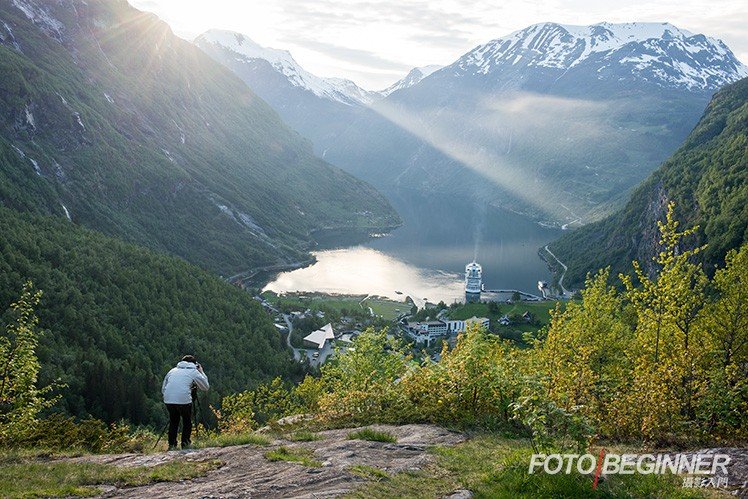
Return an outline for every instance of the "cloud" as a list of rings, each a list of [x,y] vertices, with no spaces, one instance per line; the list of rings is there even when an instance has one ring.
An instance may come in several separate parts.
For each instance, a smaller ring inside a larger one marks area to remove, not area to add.
[[[308,49],[325,54],[338,60],[356,64],[378,70],[398,70],[405,71],[412,68],[410,65],[378,56],[376,53],[369,51],[307,39],[298,40],[298,38],[293,41]]]

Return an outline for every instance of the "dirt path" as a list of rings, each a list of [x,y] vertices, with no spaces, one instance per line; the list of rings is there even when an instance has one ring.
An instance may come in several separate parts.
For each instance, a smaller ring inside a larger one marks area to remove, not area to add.
[[[391,433],[397,437],[397,443],[385,443],[346,439],[352,429],[321,431],[322,440],[310,442],[291,442],[277,439],[270,447],[241,446],[147,455],[123,455],[87,456],[76,460],[112,464],[119,466],[153,466],[174,460],[195,461],[220,460],[224,465],[201,478],[175,483],[160,483],[139,487],[106,490],[101,497],[121,497],[154,499],[171,497],[190,498],[218,497],[223,498],[263,497],[304,498],[334,497],[351,491],[365,480],[348,471],[354,465],[373,466],[391,473],[420,470],[434,458],[425,451],[431,445],[453,445],[466,439],[463,435],[429,425],[412,425],[398,426],[376,425],[372,428]],[[313,459],[322,462],[322,467],[306,467],[299,464],[267,461],[264,456],[265,452],[281,445],[291,448],[302,447],[313,451]]]

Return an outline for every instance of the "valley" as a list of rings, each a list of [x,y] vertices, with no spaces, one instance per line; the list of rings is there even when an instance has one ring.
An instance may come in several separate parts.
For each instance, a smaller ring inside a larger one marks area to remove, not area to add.
[[[311,242],[310,233],[323,227],[379,229],[399,224],[398,216],[374,188],[317,158],[308,143],[280,120],[279,116],[246,85],[191,44],[175,36],[164,22],[130,7],[126,2],[60,3],[20,0],[0,5],[0,18],[13,32],[0,41],[0,71],[3,75],[0,104],[6,110],[0,123],[0,199],[4,205],[17,210],[68,217],[75,223],[160,251],[168,252],[222,275],[232,275],[251,267],[285,264],[303,259]]]
[[[682,29],[668,23],[601,23],[583,27],[541,22],[483,44],[442,68],[428,68],[426,77],[418,68],[390,88],[380,92],[366,92],[351,83],[312,76],[286,51],[261,47],[245,35],[221,31],[206,32],[194,41],[203,51],[228,68],[266,99],[292,127],[311,139],[318,155],[386,192],[395,189],[417,190],[428,195],[446,195],[491,204],[554,227],[575,227],[601,219],[624,204],[631,191],[680,145],[695,124],[715,90],[748,75],[748,70],[722,41]]]
[[[479,2],[364,2],[326,1],[227,2],[152,0],[1,0],[0,19],[0,496],[6,497],[255,497],[664,497],[701,498],[748,492],[748,91],[746,7],[726,0],[684,0],[676,11],[658,0],[642,5],[547,3],[538,12],[514,0],[501,7]],[[642,468],[654,453],[675,453],[680,464]],[[702,458],[724,462],[705,476],[698,468]]]
[[[429,195],[408,190],[388,191],[388,198],[403,219],[403,225],[385,236],[366,240],[355,245],[338,248],[334,240],[325,243],[334,248],[314,251],[316,262],[308,267],[281,273],[267,284],[266,289],[276,292],[311,291],[348,294],[372,294],[398,299],[398,292],[409,296],[421,307],[426,301],[451,303],[464,300],[464,265],[475,259],[484,266],[484,281],[487,289],[510,288],[537,294],[537,282],[552,280],[547,265],[537,254],[538,249],[558,237],[562,231],[543,227],[527,218],[466,199],[442,194]]]

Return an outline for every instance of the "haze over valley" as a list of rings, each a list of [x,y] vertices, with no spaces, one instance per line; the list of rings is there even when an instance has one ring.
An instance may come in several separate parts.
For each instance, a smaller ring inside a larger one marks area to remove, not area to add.
[[[11,497],[91,495],[146,497],[342,496],[377,497],[689,497],[697,476],[638,472],[622,476],[601,466],[610,449],[730,457],[713,488],[745,494],[748,424],[748,86],[746,6],[733,1],[577,2],[358,1],[1,0],[0,13],[0,495]],[[590,459],[592,471],[532,472],[533,463],[556,452]]]

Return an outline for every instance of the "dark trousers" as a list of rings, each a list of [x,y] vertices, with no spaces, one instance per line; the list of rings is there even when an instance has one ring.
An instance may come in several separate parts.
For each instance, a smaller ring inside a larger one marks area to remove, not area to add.
[[[180,420],[181,418],[182,424],[181,444],[183,448],[190,446],[191,441],[191,433],[192,429],[191,412],[192,404],[166,404],[170,419],[168,435],[168,442],[170,447],[176,447],[177,443],[177,436]]]

